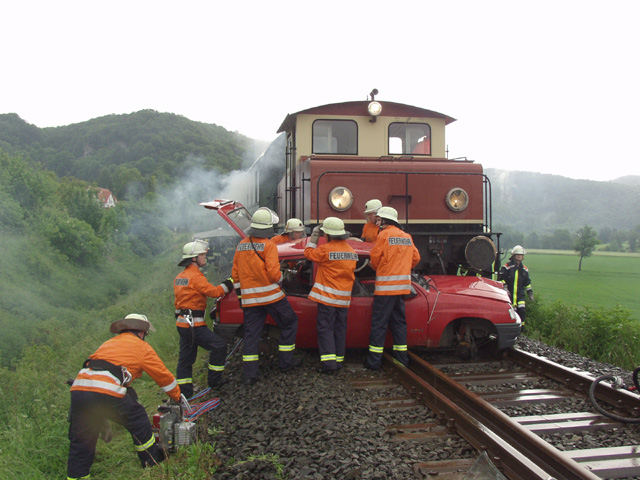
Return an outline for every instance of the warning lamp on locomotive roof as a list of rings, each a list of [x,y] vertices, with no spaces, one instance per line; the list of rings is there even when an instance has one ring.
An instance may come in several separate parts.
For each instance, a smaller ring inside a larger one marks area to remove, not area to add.
[[[378,89],[373,89],[370,94],[371,98],[371,102],[368,105],[367,109],[370,116],[371,116],[370,123],[376,123],[376,117],[380,115],[382,110],[382,106],[379,102],[375,101],[375,97],[378,93]]]
[[[348,188],[344,187],[336,187],[331,190],[328,199],[329,203],[332,208],[337,211],[344,211],[351,207],[353,203],[353,194]]]
[[[464,189],[456,187],[450,190],[449,191],[446,196],[446,202],[448,207],[452,210],[458,212],[463,211],[468,206],[469,198],[468,194]]]

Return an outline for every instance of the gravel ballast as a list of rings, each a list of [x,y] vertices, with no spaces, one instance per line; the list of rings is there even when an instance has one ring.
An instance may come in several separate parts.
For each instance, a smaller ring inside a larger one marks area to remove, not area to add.
[[[463,439],[455,436],[428,442],[395,441],[387,427],[436,421],[436,417],[427,407],[420,405],[402,410],[380,410],[375,407],[374,399],[409,396],[403,387],[394,385],[388,388],[356,388],[351,382],[356,379],[386,377],[385,372],[365,370],[362,365],[366,351],[347,351],[343,369],[336,375],[325,375],[316,371],[319,362],[317,350],[297,352],[304,360],[301,368],[285,373],[280,372],[272,361],[262,365],[260,381],[253,386],[245,386],[242,381],[241,354],[235,354],[225,372],[230,381],[215,393],[221,400],[219,407],[209,414],[210,441],[215,443],[216,451],[221,464],[214,478],[229,479],[405,479],[430,478],[416,466],[421,462],[463,458],[474,459],[480,454]],[[621,369],[589,360],[522,337],[517,346],[523,350],[541,355],[566,366],[591,372],[595,376],[608,373],[630,377],[630,373]],[[574,435],[558,439],[559,448],[567,449],[605,444],[640,444],[640,438],[615,439],[610,432],[602,436],[592,435],[592,439]]]

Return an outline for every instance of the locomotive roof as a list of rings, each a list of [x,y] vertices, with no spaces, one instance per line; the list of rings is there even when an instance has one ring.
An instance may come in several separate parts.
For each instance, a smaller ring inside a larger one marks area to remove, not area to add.
[[[288,114],[276,133],[279,133],[289,130],[294,124],[298,114],[356,116],[368,116],[367,109],[370,100],[364,100],[330,104],[314,107],[291,114]],[[444,114],[430,110],[399,103],[384,101],[378,101],[382,106],[382,112],[379,116],[412,117],[418,117],[437,118],[444,119],[446,126],[456,120],[456,119]]]

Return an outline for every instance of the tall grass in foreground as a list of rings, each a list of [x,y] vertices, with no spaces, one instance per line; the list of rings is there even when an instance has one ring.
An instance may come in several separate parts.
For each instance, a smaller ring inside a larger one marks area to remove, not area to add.
[[[640,323],[632,317],[631,312],[619,306],[609,309],[601,307],[579,307],[567,305],[559,301],[546,305],[539,294],[535,301],[527,303],[527,319],[525,329],[526,335],[550,345],[558,347],[598,361],[609,363],[631,370],[640,364],[640,351],[638,344],[640,337]]]
[[[173,315],[173,290],[171,286],[173,277],[179,270],[172,255],[146,266],[146,273],[138,276],[135,288],[113,297],[110,305],[101,304],[85,309],[78,308],[69,319],[68,310],[50,309],[51,315],[34,322],[32,341],[11,363],[10,367],[0,367],[0,479],[5,480],[24,479],[45,480],[65,477],[69,443],[67,417],[70,401],[69,388],[65,383],[66,379],[75,377],[83,361],[102,343],[111,337],[109,326],[111,322],[131,312],[147,314],[157,331],[149,336],[148,340],[171,371],[175,371],[178,353],[178,336]],[[211,478],[219,462],[212,453],[215,449],[215,442],[194,445],[181,451],[159,467],[142,470],[133,449],[130,434],[116,424],[114,428],[114,439],[109,445],[99,440],[91,477],[97,479],[141,480],[150,479],[202,479]],[[167,397],[146,374],[133,384],[150,416]],[[95,281],[86,288],[95,288],[101,284]]]

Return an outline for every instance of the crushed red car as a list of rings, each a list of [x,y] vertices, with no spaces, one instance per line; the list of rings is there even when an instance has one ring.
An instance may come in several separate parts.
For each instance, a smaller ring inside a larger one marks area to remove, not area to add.
[[[451,349],[464,357],[481,349],[502,350],[512,347],[521,330],[521,321],[501,283],[487,278],[475,276],[425,275],[413,274],[411,294],[405,296],[405,307],[408,333],[407,342],[409,347],[421,346],[431,349]],[[283,274],[282,288],[299,319],[296,348],[317,348],[316,309],[317,303],[307,298],[315,278],[315,265],[304,257],[304,251],[308,238],[277,245]],[[355,238],[347,240],[359,257],[348,316],[346,348],[368,348],[375,279],[375,272],[369,265],[369,254],[373,245]],[[216,310],[215,331],[229,340],[242,333],[243,313],[235,293],[231,293],[218,301]],[[244,230],[250,225],[251,215],[240,203],[229,200],[216,200],[199,205],[215,211],[228,222],[233,230],[236,244],[245,237]],[[392,347],[392,339],[389,333],[385,346]],[[277,328],[272,318],[268,317],[266,323]],[[327,240],[320,238],[320,244]]]

